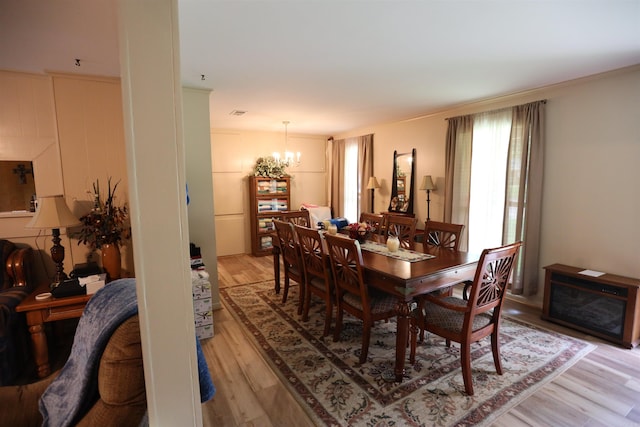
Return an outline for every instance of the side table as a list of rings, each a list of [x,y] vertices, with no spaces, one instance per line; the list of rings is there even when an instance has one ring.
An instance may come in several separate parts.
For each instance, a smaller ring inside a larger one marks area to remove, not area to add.
[[[46,335],[44,329],[44,323],[68,319],[78,318],[82,315],[85,305],[92,295],[83,295],[59,298],[50,297],[43,300],[37,300],[36,296],[42,293],[50,292],[49,283],[43,283],[16,307],[16,312],[25,312],[26,319],[32,342],[35,362],[37,366],[37,372],[39,379],[48,376],[51,372],[49,361],[49,353]]]

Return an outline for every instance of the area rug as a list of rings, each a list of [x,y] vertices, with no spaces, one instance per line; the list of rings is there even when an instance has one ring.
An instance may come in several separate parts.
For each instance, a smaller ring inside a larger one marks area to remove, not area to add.
[[[269,281],[220,289],[224,303],[244,326],[248,335],[280,378],[289,388],[317,425],[338,426],[470,426],[487,425],[568,368],[596,346],[504,317],[501,332],[501,350],[504,375],[496,375],[489,338],[472,346],[472,367],[475,396],[466,396],[461,373],[459,348],[455,343],[448,349],[442,338],[429,334],[418,347],[415,365],[406,363],[404,380],[400,383],[394,382],[395,340],[396,321],[377,322],[373,328],[367,362],[359,366],[362,328],[359,320],[346,315],[340,342],[333,342],[332,336],[321,338],[324,325],[324,303],[312,300],[309,321],[303,322],[297,313],[298,287],[292,285],[286,304],[274,291],[273,281]]]

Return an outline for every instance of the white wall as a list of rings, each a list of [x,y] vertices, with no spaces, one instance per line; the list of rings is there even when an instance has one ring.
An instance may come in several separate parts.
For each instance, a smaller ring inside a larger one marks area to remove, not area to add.
[[[186,197],[186,170],[180,73],[177,0],[157,0],[152,3],[124,0],[119,3],[119,40],[124,124],[136,274],[136,283],[149,420],[151,426],[201,426],[202,422],[196,353],[196,346],[189,258],[189,239]]]
[[[99,178],[104,193],[108,177],[112,177],[114,182],[120,182],[116,195],[117,204],[127,204],[128,197],[121,96],[119,79],[103,77],[52,73],[48,75],[0,71],[0,133],[0,159],[14,159],[33,160],[37,196],[64,194],[68,205],[78,218],[88,212],[93,205],[92,184]],[[36,258],[36,276],[38,281],[51,279],[56,268],[49,255],[52,244],[51,230],[37,230],[24,228],[33,214],[27,213],[18,215],[0,215],[0,237],[10,239],[16,243],[28,245],[39,252]],[[69,239],[67,229],[61,229],[62,244],[65,249],[64,269],[68,274],[75,264],[85,262],[89,251],[86,245],[78,245],[76,239]],[[126,276],[134,273],[130,239],[121,245],[121,253]]]
[[[543,266],[557,262],[640,278],[640,166],[640,67],[632,71],[608,76],[571,87],[559,88],[551,93],[550,101],[547,105],[547,135],[543,211],[541,262]]]
[[[201,250],[202,260],[209,275],[212,288],[212,304],[214,309],[221,308],[219,293],[217,266],[216,233],[214,218],[213,191],[210,136],[209,131],[209,101],[210,91],[198,89],[186,88],[183,91],[184,126],[186,159],[186,177],[189,188],[190,202],[188,206],[189,236],[190,242],[199,246]]]
[[[383,186],[375,198],[377,212],[388,207],[393,149],[403,152],[417,148],[416,186],[423,175],[433,175],[438,188],[431,196],[431,219],[443,218],[443,193],[447,118],[544,99],[548,100],[546,107],[546,135],[539,287],[538,296],[529,299],[532,303],[541,304],[544,265],[562,263],[632,277],[640,277],[640,168],[637,164],[640,158],[640,66],[629,68],[536,90],[468,105],[410,120],[367,127],[335,136],[339,138],[374,133],[374,172]],[[421,223],[426,219],[426,193],[417,191],[414,209]]]
[[[282,132],[246,131],[212,129],[211,138],[214,191],[215,216],[217,235],[217,252],[219,256],[251,252],[250,235],[249,190],[247,178],[252,171],[257,158],[270,155],[275,151],[282,153],[285,151],[284,126]],[[286,151],[301,152],[301,161],[298,166],[288,168],[287,172],[292,176],[291,185],[291,209],[298,209],[301,203],[313,203],[327,206],[326,142],[329,136],[313,135],[298,135],[288,132]]]

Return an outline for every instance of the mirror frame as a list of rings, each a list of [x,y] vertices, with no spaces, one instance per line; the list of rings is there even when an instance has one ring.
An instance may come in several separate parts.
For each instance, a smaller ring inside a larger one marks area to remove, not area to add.
[[[394,149],[393,166],[393,170],[390,201],[388,209],[389,212],[394,212],[412,215],[414,214],[413,207],[415,188],[415,176],[416,150],[414,147],[411,153],[399,153]],[[403,210],[392,207],[392,202],[395,197],[396,199],[398,195],[397,184],[397,158],[404,155],[411,155],[412,157],[411,174],[410,181],[405,184],[405,190],[407,185],[409,186],[407,209]]]
[[[36,193],[34,167],[32,160],[8,160],[0,159],[0,169],[3,182],[2,201],[0,204],[0,212],[5,213],[10,213],[35,212],[34,197]]]

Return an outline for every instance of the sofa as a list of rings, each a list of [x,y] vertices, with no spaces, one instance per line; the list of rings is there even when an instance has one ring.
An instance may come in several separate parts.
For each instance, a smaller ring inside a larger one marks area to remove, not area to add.
[[[0,239],[0,287],[0,386],[11,384],[23,370],[29,350],[27,329],[24,314],[15,312],[16,306],[29,295],[35,287],[33,268],[33,250],[28,247],[18,247],[8,240]]]

